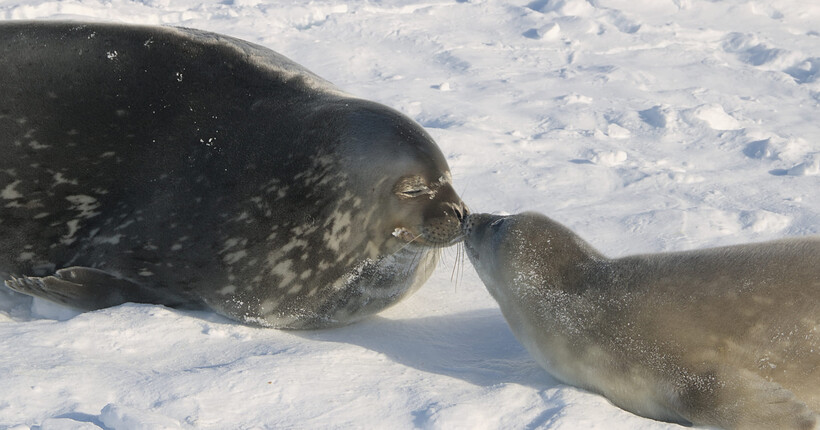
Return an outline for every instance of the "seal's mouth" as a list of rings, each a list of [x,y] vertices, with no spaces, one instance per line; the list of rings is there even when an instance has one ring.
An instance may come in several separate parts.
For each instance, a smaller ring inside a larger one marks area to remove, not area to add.
[[[412,245],[429,248],[443,248],[452,246],[463,242],[466,238],[464,227],[465,218],[469,215],[469,211],[462,201],[454,203],[445,203],[436,205],[431,209],[424,211],[418,222],[412,221],[406,224],[395,224],[391,235],[408,245]]]

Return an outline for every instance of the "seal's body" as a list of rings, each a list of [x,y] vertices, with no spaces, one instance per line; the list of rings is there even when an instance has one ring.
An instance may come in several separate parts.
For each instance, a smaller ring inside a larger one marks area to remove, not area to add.
[[[14,290],[84,309],[96,309],[130,301],[194,307],[205,306],[244,322],[284,328],[315,328],[348,323],[384,309],[416,290],[429,276],[437,260],[438,248],[459,241],[465,208],[451,186],[449,168],[438,147],[422,128],[401,114],[382,105],[348,96],[317,76],[273,51],[237,39],[190,29],[45,22],[8,22],[0,24],[0,202],[0,274]]]
[[[496,299],[515,336],[545,369],[562,381],[600,393],[622,408],[650,418],[729,428],[765,428],[804,429],[816,427],[820,408],[820,238],[806,238],[683,252],[634,256],[617,259],[607,259],[571,231],[540,214],[526,213],[512,216],[471,215],[465,223],[467,253],[492,296]]]

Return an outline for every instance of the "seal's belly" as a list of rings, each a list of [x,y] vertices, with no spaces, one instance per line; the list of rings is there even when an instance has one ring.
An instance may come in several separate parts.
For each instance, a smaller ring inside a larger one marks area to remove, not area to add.
[[[639,361],[625,362],[623,356],[583,337],[567,336],[553,332],[548,333],[536,331],[524,327],[517,329],[511,326],[517,338],[539,365],[562,382],[587,389],[603,395],[622,408],[633,411],[639,411],[641,415],[662,421],[679,422],[686,422],[669,404],[675,402],[674,393],[666,379],[660,376],[670,369],[652,370]],[[539,327],[538,322],[530,322],[530,327]]]
[[[18,291],[88,310],[129,301],[189,305],[205,304],[234,319],[274,327],[309,328],[349,323],[386,308],[417,289],[431,273],[438,247],[459,241],[465,208],[453,189],[447,161],[430,136],[409,118],[388,107],[347,95],[304,68],[269,49],[236,39],[198,30],[89,23],[0,22],[0,151],[0,276],[17,278],[7,285]]]
[[[320,288],[314,287],[295,289],[282,292],[272,286],[243,289],[226,288],[206,300],[210,306],[222,313],[252,324],[280,328],[303,329],[330,327],[349,324],[384,310],[418,290],[431,274],[439,257],[439,249],[406,248],[394,254],[373,260],[367,259],[340,278],[329,287]],[[266,297],[262,300],[256,300],[257,297]]]

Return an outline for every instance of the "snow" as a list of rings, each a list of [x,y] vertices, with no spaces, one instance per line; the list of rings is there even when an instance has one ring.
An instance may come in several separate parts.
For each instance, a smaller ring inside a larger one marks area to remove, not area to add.
[[[0,0],[0,19],[75,19],[186,26],[224,33],[273,48],[350,93],[398,108],[426,127],[447,156],[457,188],[473,211],[502,213],[536,209],[565,224],[609,256],[676,250],[818,234],[820,215],[820,3],[804,0],[398,0],[366,1],[294,0],[281,5],[257,0],[141,0]],[[599,396],[558,383],[537,366],[515,339],[469,263],[453,248],[447,251],[433,277],[419,292],[375,318],[336,330],[294,332],[246,327],[211,314],[131,304],[84,314],[0,289],[0,429],[294,428],[426,428],[671,429],[679,426],[644,419],[618,409]],[[16,193],[12,183],[1,190],[3,195]]]

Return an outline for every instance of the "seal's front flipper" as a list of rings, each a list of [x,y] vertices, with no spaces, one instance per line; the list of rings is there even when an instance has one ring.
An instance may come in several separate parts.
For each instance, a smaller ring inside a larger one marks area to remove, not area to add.
[[[27,277],[15,278],[5,281],[6,286],[16,291],[29,295],[43,298],[55,302],[84,310],[94,310],[114,306],[130,301],[140,302],[140,291],[142,287],[130,281],[115,276],[101,270],[84,267],[72,267],[59,270],[52,276],[42,277]]]

